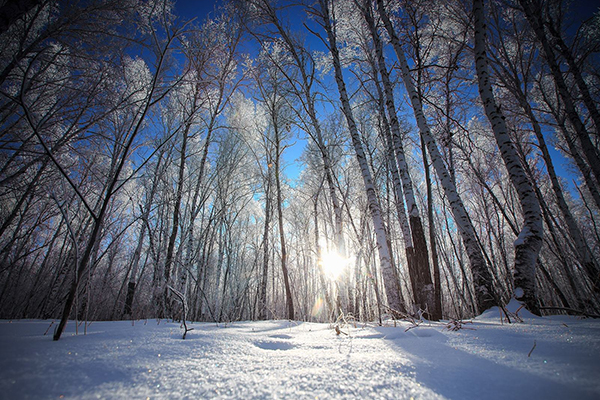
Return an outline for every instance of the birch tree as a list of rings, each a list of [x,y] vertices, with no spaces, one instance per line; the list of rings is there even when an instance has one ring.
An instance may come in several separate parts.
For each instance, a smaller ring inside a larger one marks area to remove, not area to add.
[[[394,270],[391,261],[391,254],[381,212],[381,207],[377,196],[372,177],[358,129],[354,117],[343,75],[341,60],[336,38],[334,21],[336,20],[335,5],[326,0],[319,0],[318,8],[311,10],[318,18],[327,35],[327,45],[332,57],[332,61],[343,113],[345,117],[350,134],[357,161],[360,167],[362,177],[376,236],[380,267],[382,272],[389,306],[392,310],[398,311],[402,309],[403,305],[400,298],[400,291]]]
[[[402,182],[402,192],[405,199],[409,217],[411,237],[405,239],[411,280],[416,304],[421,308],[429,310],[430,318],[436,320],[441,318],[441,305],[438,298],[436,302],[434,289],[430,270],[429,257],[425,235],[418,206],[414,194],[413,185],[405,155],[393,92],[393,88],[383,53],[383,45],[377,27],[370,1],[364,1],[358,5],[366,22],[374,44],[376,63],[385,95],[385,102],[387,114],[389,118],[389,125],[392,133],[389,145],[393,147],[393,151]]]
[[[520,13],[503,13],[499,10],[493,12],[495,30],[498,31],[495,47],[496,51],[489,54],[495,59],[492,65],[497,74],[498,78],[513,97],[521,110],[521,114],[530,125],[538,144],[539,151],[544,162],[556,203],[565,222],[570,238],[574,244],[576,257],[592,281],[598,281],[598,267],[589,246],[569,205],[552,157],[543,131],[545,122],[544,117],[530,104],[534,101],[535,78],[531,75],[542,68],[533,56],[531,49],[531,40],[527,24]],[[597,282],[593,284],[594,290],[598,290],[599,286]],[[554,223],[547,224],[550,230]]]
[[[391,21],[388,16],[384,5],[383,0],[377,0],[378,12],[383,22],[396,54],[400,68],[403,83],[410,100],[420,134],[423,138],[433,165],[449,203],[459,232],[468,254],[475,288],[477,308],[481,312],[497,304],[490,267],[486,262],[481,248],[478,242],[474,228],[456,188],[456,186],[443,161],[436,141],[431,132],[423,110],[422,101],[413,83],[408,64],[399,40]]]
[[[585,125],[584,120],[578,111],[576,101],[572,95],[564,75],[555,49],[551,42],[551,37],[558,41],[559,50],[567,59],[571,71],[580,90],[583,89],[584,104],[589,107],[588,112],[595,116],[594,121],[597,125],[599,120],[596,104],[588,97],[589,93],[577,66],[574,62],[572,54],[566,50],[559,33],[547,19],[552,19],[552,8],[548,2],[539,0],[518,0],[541,46],[544,58],[550,70],[565,111],[566,117],[573,129],[577,140],[594,178],[596,189],[600,184],[600,155],[590,136],[589,128]],[[595,133],[598,134],[600,128],[596,125]],[[547,36],[546,31],[550,31],[551,35]]]
[[[484,20],[484,0],[473,0],[473,7],[475,26],[475,45],[474,52],[479,91],[485,112],[490,123],[497,143],[512,184],[518,194],[522,210],[524,221],[518,237],[514,244],[515,248],[514,282],[516,299],[524,302],[530,311],[539,315],[540,311],[537,299],[535,276],[537,258],[542,245],[543,229],[540,206],[532,186],[520,162],[514,145],[510,137],[504,116],[493,94],[486,51],[486,24]]]
[[[250,4],[255,8],[250,12],[246,7],[244,11],[248,11],[251,19],[256,17],[265,24],[273,27],[273,32],[263,33],[252,27],[254,35],[261,40],[275,40],[275,36],[282,49],[287,55],[285,64],[272,59],[275,67],[279,69],[279,73],[287,80],[290,91],[295,97],[301,107],[294,107],[298,120],[309,137],[316,145],[320,153],[329,197],[332,204],[335,221],[334,240],[338,254],[342,257],[346,256],[345,243],[343,229],[343,210],[339,198],[334,167],[335,162],[332,158],[332,152],[327,143],[327,139],[324,134],[321,120],[317,110],[319,106],[318,97],[318,84],[316,64],[312,54],[298,33],[291,30],[281,18],[275,5],[269,0],[254,0],[245,2],[244,7]]]

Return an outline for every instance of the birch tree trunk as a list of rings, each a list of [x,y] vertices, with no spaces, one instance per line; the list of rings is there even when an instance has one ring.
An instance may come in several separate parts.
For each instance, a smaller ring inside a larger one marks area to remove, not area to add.
[[[419,131],[430,155],[432,162],[449,203],[457,227],[467,252],[471,268],[477,309],[481,312],[497,304],[491,272],[486,262],[476,236],[474,228],[463,203],[458,193],[454,182],[445,165],[437,144],[431,132],[424,114],[422,103],[419,95],[413,84],[408,64],[398,38],[384,7],[383,0],[377,0],[378,12],[383,21],[396,54],[401,71],[402,79],[409,96]]]
[[[515,250],[514,281],[516,299],[524,302],[529,310],[535,314],[540,315],[535,279],[537,258],[542,245],[543,233],[543,224],[539,202],[524,169],[520,163],[515,147],[509,135],[505,118],[495,100],[490,79],[486,49],[486,29],[483,0],[473,0],[473,10],[475,22],[475,60],[478,82],[479,93],[488,119],[490,123],[504,163],[508,171],[511,184],[517,192],[523,215],[523,225],[517,239],[514,244]]]
[[[526,100],[523,93],[520,103],[531,122],[536,137],[538,141],[538,146],[541,152],[550,179],[557,203],[565,220],[570,236],[574,243],[578,258],[592,282],[594,291],[600,293],[600,280],[599,268],[597,262],[594,258],[586,241],[565,199],[564,194],[554,167],[554,165],[544,138],[541,127],[534,114],[530,104]]]
[[[399,284],[395,277],[391,261],[391,254],[381,213],[381,209],[359,133],[350,104],[349,98],[343,76],[337,41],[332,24],[332,15],[329,8],[329,0],[319,0],[321,21],[326,32],[335,72],[335,78],[339,93],[343,112],[347,122],[356,156],[361,172],[367,197],[376,237],[380,266],[383,278],[389,307],[393,310],[400,310],[402,307]]]
[[[399,174],[402,181],[402,189],[408,211],[411,235],[411,241],[407,242],[407,249],[411,254],[413,269],[411,276],[415,301],[417,307],[428,311],[428,317],[433,320],[439,320],[441,316],[441,303],[436,300],[435,292],[431,274],[427,244],[420,214],[414,194],[412,180],[406,160],[401,135],[400,127],[396,111],[392,85],[386,65],[383,53],[383,46],[374,19],[370,1],[363,1],[361,11],[367,23],[375,48],[376,63],[381,79],[385,95],[385,102],[393,141],[389,143],[393,147]]]
[[[572,129],[567,128],[566,123],[566,117],[564,116],[564,112],[560,107],[560,105],[555,103],[552,98],[552,94],[545,91],[541,82],[537,82],[537,86],[546,106],[549,108],[559,130],[563,134],[568,149],[563,150],[568,153],[575,163],[581,174],[587,188],[597,208],[600,209],[600,186],[596,185],[591,169],[584,159],[584,157],[577,148],[576,141],[572,133]]]
[[[436,243],[436,233],[435,229],[433,197],[432,182],[430,170],[430,166],[428,160],[426,148],[422,137],[420,138],[426,187],[427,197],[427,213],[429,225],[429,243],[431,251],[431,258],[433,270],[435,301],[439,304],[440,312],[443,318],[441,279],[440,266]],[[448,289],[450,289],[450,285],[448,283]],[[448,280],[447,274],[445,279]]]

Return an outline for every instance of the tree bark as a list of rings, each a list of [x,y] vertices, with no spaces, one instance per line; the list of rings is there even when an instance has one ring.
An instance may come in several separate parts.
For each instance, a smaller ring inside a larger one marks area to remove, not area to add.
[[[522,228],[514,244],[515,250],[514,279],[516,299],[524,302],[529,310],[536,315],[540,315],[535,278],[537,258],[542,245],[543,233],[543,225],[540,206],[533,187],[520,163],[515,147],[510,137],[504,116],[496,102],[492,89],[486,51],[486,25],[484,19],[484,0],[473,0],[473,7],[475,26],[475,60],[479,92],[485,112],[490,123],[504,163],[508,171],[511,183],[518,195],[524,219]]]
[[[277,195],[277,208],[279,232],[281,252],[281,265],[284,282],[286,297],[287,315],[289,320],[294,320],[294,310],[293,299],[291,291],[289,276],[287,262],[287,253],[282,205],[283,201],[281,186],[280,167],[281,144],[280,129],[276,121],[274,121],[275,141],[275,157],[274,170]]]
[[[265,192],[265,218],[263,236],[263,262],[261,282],[258,293],[258,302],[259,312],[258,319],[263,320],[267,319],[267,288],[269,264],[269,239],[270,233],[271,207],[271,178],[270,167],[267,172],[267,184]]]
[[[356,156],[361,172],[376,236],[380,266],[383,277],[389,307],[394,310],[400,310],[403,306],[401,302],[399,284],[396,280],[391,261],[391,255],[381,213],[381,208],[377,196],[360,136],[353,114],[343,76],[340,57],[336,39],[333,29],[328,0],[319,0],[321,11],[321,19],[326,32],[335,72],[335,78],[342,105],[342,110],[347,122]]]
[[[484,258],[482,250],[477,240],[474,228],[450,174],[445,165],[434,137],[431,132],[426,119],[420,97],[412,81],[408,64],[398,38],[384,7],[383,0],[377,0],[378,10],[395,51],[401,71],[402,79],[409,96],[419,131],[425,143],[432,162],[449,203],[457,227],[467,252],[471,268],[477,308],[481,312],[497,304],[496,296],[493,286],[492,274]]]
[[[377,67],[380,74],[385,95],[385,102],[393,139],[393,146],[398,168],[402,181],[402,189],[408,211],[412,239],[406,246],[410,249],[413,266],[411,277],[416,305],[423,310],[427,310],[429,319],[436,320],[441,319],[441,304],[437,302],[431,274],[427,244],[420,214],[414,194],[412,181],[405,157],[393,93],[393,88],[385,62],[382,43],[376,26],[371,7],[370,1],[364,1],[361,10],[369,29],[374,43]]]

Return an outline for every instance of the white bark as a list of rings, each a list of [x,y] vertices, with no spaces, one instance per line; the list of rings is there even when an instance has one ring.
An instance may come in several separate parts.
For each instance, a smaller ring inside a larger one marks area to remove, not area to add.
[[[401,71],[402,79],[410,99],[419,131],[424,141],[441,184],[451,207],[452,213],[467,252],[470,263],[479,311],[483,311],[495,305],[494,297],[491,274],[485,261],[472,224],[454,183],[445,165],[437,144],[431,132],[424,114],[422,103],[411,77],[408,64],[398,38],[383,6],[383,0],[377,0],[378,10],[383,21],[395,51]]]
[[[473,0],[473,8],[475,23],[475,59],[479,91],[485,112],[490,122],[503,160],[509,174],[510,181],[518,195],[524,219],[523,226],[515,243],[515,259],[514,274],[515,294],[517,299],[524,301],[530,311],[539,314],[536,291],[535,276],[537,258],[542,245],[543,227],[540,206],[531,183],[528,179],[524,169],[520,163],[515,147],[509,135],[504,116],[495,100],[490,79],[486,49],[486,29],[483,0]]]
[[[402,189],[408,210],[410,222],[410,229],[411,235],[410,240],[406,244],[408,257],[412,259],[409,263],[409,268],[416,306],[429,312],[428,318],[438,320],[441,316],[441,304],[435,299],[429,261],[429,256],[421,218],[414,194],[412,181],[404,152],[401,136],[400,126],[396,112],[392,85],[385,62],[382,44],[371,9],[370,1],[363,2],[361,10],[369,28],[375,49],[376,62],[381,79],[385,95],[385,103],[389,119],[389,123],[393,139],[390,144],[393,148],[399,173],[402,181]]]
[[[362,144],[361,138],[354,118],[342,72],[340,57],[333,28],[329,8],[328,0],[319,0],[323,25],[326,31],[335,72],[335,78],[339,92],[342,109],[346,119],[363,180],[376,236],[380,266],[384,282],[389,307],[394,310],[398,310],[402,308],[398,284],[391,261],[391,255],[381,213],[381,208],[377,197],[370,170]]]

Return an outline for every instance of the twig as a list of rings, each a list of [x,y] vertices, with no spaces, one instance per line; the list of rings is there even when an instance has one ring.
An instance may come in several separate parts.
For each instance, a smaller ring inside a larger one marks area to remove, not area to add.
[[[504,305],[500,305],[499,308],[501,317],[501,321],[502,325],[504,323],[504,319],[502,316],[502,312],[504,312],[504,314],[506,317],[507,322],[510,324],[511,322],[509,315],[508,310],[507,311]]]
[[[47,329],[44,333],[44,337],[45,336],[53,325],[55,321],[53,319],[50,325],[49,325]]]
[[[337,335],[343,334],[347,336],[348,336],[348,333],[341,331],[341,330],[338,325],[335,325],[334,330],[335,328],[336,334]]]
[[[474,328],[468,328],[463,325],[467,324],[471,324],[474,322],[470,321],[464,321],[456,319],[450,319],[446,326],[446,329],[450,331],[457,331],[461,329],[477,330]]]
[[[523,318],[522,317],[518,315],[519,311],[523,308],[523,305],[517,309],[515,313],[513,313],[507,310],[505,306],[500,307],[506,317],[506,319],[508,323],[512,323],[511,319],[510,319],[512,315],[512,317],[515,322],[524,322]],[[503,322],[502,319],[501,317],[501,322]]]
[[[420,322],[413,322],[413,325],[409,326],[404,332],[406,332],[413,328],[415,328],[419,326],[420,324]]]
[[[195,328],[188,328],[186,322],[186,304],[184,295],[170,286],[168,286],[168,288],[175,296],[179,298],[182,303],[182,309],[183,307],[182,314],[182,318],[184,329],[184,333],[182,339],[186,339],[187,332],[192,330]]]
[[[413,317],[408,314],[401,312],[390,307],[386,305],[383,305],[383,307],[387,308],[390,312],[392,317],[399,317],[403,319],[414,319],[414,317]]]
[[[536,342],[534,339],[534,343],[532,348],[528,354],[528,357],[530,357],[533,351],[536,347]]]

